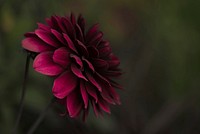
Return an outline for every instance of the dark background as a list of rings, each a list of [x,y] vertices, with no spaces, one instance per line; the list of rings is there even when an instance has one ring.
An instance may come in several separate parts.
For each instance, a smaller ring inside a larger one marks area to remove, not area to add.
[[[95,0],[88,1],[84,0],[75,0],[71,1],[65,0],[0,0],[0,134],[7,134],[11,132],[17,115],[23,78],[26,55],[22,50],[21,45],[21,41],[25,32],[32,31],[37,27],[36,22],[44,22],[45,18],[55,15],[69,15],[71,11],[77,15],[80,13],[86,18],[88,27],[97,22],[99,23],[105,38],[110,40],[114,52],[121,60],[121,68],[124,74],[119,81],[123,86],[125,90],[123,91],[118,90],[123,104],[119,106],[112,106],[112,114],[96,119],[92,111],[86,123],[84,123],[79,119],[73,119],[59,116],[59,112],[55,106],[49,110],[46,117],[35,133],[38,134],[119,134],[200,134],[200,7],[200,1],[194,0],[169,0],[165,1],[157,0]],[[52,96],[51,91],[53,80],[35,72],[31,66],[25,101],[25,109],[22,120],[19,127],[19,134],[25,134],[39,114],[49,102]]]

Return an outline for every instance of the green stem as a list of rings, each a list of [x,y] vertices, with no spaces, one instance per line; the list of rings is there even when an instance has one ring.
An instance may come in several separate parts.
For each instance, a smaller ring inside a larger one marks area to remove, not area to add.
[[[43,120],[47,113],[47,112],[51,106],[55,101],[55,98],[52,98],[50,102],[43,111],[35,122],[31,127],[27,133],[28,134],[33,134],[37,128]]]
[[[19,125],[22,115],[24,106],[24,101],[26,90],[27,79],[28,75],[29,68],[30,56],[31,58],[30,53],[27,53],[26,63],[25,66],[25,70],[23,82],[22,87],[22,92],[20,102],[19,110],[16,122],[14,128],[12,132],[12,134],[17,134],[17,129]]]

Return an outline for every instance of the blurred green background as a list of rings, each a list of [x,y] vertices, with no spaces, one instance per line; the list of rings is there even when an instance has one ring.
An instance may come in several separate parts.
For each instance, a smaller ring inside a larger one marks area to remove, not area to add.
[[[92,114],[84,124],[80,119],[76,120],[65,117],[59,117],[59,111],[55,107],[49,110],[46,117],[35,133],[38,134],[145,134],[200,134],[200,24],[200,1],[194,0],[170,0],[166,1],[154,0],[95,0],[91,1],[81,0],[73,0],[75,1],[64,0],[0,0],[0,134],[7,134],[11,132],[16,118],[18,109],[25,64],[26,54],[21,47],[21,41],[25,32],[32,31],[37,27],[36,22],[44,22],[45,18],[55,15],[69,15],[71,11],[77,15],[80,13],[86,18],[88,27],[97,22],[100,23],[101,30],[105,33],[105,38],[110,40],[114,53],[121,59],[121,67],[124,73],[122,77],[119,81],[124,87],[125,91],[119,91],[123,105],[117,106],[112,106],[112,114],[98,119]],[[30,72],[25,103],[25,109],[21,123],[19,127],[19,134],[25,134],[39,114],[48,103],[52,96],[51,89],[53,80],[37,73],[30,67]]]

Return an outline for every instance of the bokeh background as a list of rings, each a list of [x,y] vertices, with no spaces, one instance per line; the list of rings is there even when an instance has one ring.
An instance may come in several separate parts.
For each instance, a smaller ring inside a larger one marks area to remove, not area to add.
[[[89,1],[83,0],[6,0],[0,0],[0,134],[6,134],[10,133],[14,126],[18,110],[23,77],[26,54],[21,47],[21,42],[24,33],[33,30],[37,27],[36,22],[44,22],[45,18],[55,14],[60,15],[68,15],[72,12],[77,15],[80,13],[86,18],[88,27],[95,23],[99,22],[105,38],[110,40],[114,53],[120,58],[123,75],[119,81],[124,87],[124,91],[117,90],[121,97],[122,105],[112,107],[112,114],[97,119],[92,112],[85,124],[79,119],[76,120],[59,116],[59,110],[55,106],[49,110],[44,120],[34,134],[139,134],[200,134],[200,7],[200,1],[194,0],[124,0],[93,0]],[[19,127],[19,134],[25,134],[40,113],[49,102],[52,97],[51,89],[53,80],[37,73],[30,66],[30,73],[28,81],[27,92],[25,100],[25,108],[22,120]]]

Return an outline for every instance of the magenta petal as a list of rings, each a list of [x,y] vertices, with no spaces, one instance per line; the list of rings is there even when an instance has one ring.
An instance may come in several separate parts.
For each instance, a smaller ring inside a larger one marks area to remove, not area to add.
[[[104,77],[98,73],[96,71],[96,76],[98,76],[98,79],[102,81],[103,83],[101,84],[106,84],[107,86],[111,86],[110,82],[108,81],[110,80],[108,80]]]
[[[74,74],[78,77],[84,79],[86,81],[88,81],[86,77],[82,74],[82,72],[75,64],[71,64],[71,69]]]
[[[108,91],[106,90],[108,89],[103,89],[101,93],[102,98],[106,101],[111,104],[115,104],[114,100],[113,99],[110,95]]]
[[[114,100],[117,104],[121,104],[119,95],[117,94],[113,87],[108,88],[109,91],[111,96],[112,96]]]
[[[101,86],[100,86],[94,78],[90,73],[86,72],[86,75],[90,82],[101,92],[102,90]]]
[[[92,105],[93,109],[94,112],[96,117],[98,117],[99,113],[97,109],[97,107],[94,101],[92,101]]]
[[[64,23],[63,24],[66,30],[65,34],[66,32],[67,34],[67,35],[73,39],[75,38],[75,32],[74,28],[72,24],[68,18],[62,18],[62,20]]]
[[[36,23],[38,24],[38,28],[46,31],[50,32],[50,27],[45,25],[41,23]]]
[[[45,19],[47,24],[51,27],[53,27],[54,26],[52,21],[51,18],[47,18]]]
[[[91,37],[93,38],[88,42],[89,45],[94,46],[99,46],[97,45],[101,42],[103,35],[103,33],[102,32],[98,32],[93,36],[95,37]]]
[[[96,31],[97,32],[99,28],[99,24],[96,24],[92,26],[88,31],[86,35],[86,38],[88,42],[91,41],[91,40],[94,35],[95,33],[96,35]]]
[[[63,37],[62,38],[62,34],[57,31],[53,29],[51,29],[51,33],[63,44],[65,44],[65,41]]]
[[[62,33],[67,33],[66,29],[63,23],[63,17],[56,16],[56,21],[57,19],[58,26]]]
[[[78,24],[83,32],[84,34],[85,28],[85,19],[81,16],[83,15],[79,15],[78,20]]]
[[[86,90],[85,85],[83,81],[81,81],[80,84],[80,89],[83,101],[84,101],[84,108],[87,109],[88,105],[89,97],[88,99],[88,94]]]
[[[110,108],[108,104],[108,103],[101,99],[99,99],[98,103],[101,109],[110,114],[111,112],[110,113]]]
[[[77,23],[75,29],[76,27],[76,35],[77,39],[83,42],[84,40],[84,36],[80,27]]]
[[[94,57],[95,58],[99,57],[99,53],[98,49],[93,46],[91,46],[87,47],[87,48],[89,52],[90,57]]]
[[[74,14],[72,12],[70,18],[73,25],[75,26],[76,24],[76,19]]]
[[[63,34],[64,37],[67,42],[69,48],[73,51],[77,53],[78,53],[74,45],[74,44],[67,34]]]
[[[99,68],[102,68],[107,69],[109,66],[107,62],[107,61],[100,59],[94,59],[92,60],[95,66]]]
[[[80,67],[82,70],[83,68],[83,64],[81,60],[78,56],[71,54],[70,57],[72,57],[75,61]]]
[[[82,53],[85,57],[88,57],[89,55],[88,51],[86,47],[81,41],[77,40],[77,46]]]
[[[78,93],[76,93],[75,91],[73,92],[68,95],[66,101],[67,101],[66,105],[67,103],[67,107],[69,114],[69,116],[73,118],[73,117],[77,117],[79,114],[82,108],[82,104],[78,95]]]
[[[43,52],[36,56],[36,58],[35,58],[33,63],[33,67],[36,71],[45,75],[53,76],[58,75],[63,71],[63,68],[58,65],[59,64],[54,63],[52,58],[53,56],[53,52]]]
[[[83,57],[82,56],[82,60],[85,61],[89,68],[94,72],[95,72],[95,70],[92,64],[90,63],[92,62],[90,62],[86,59]]]
[[[92,96],[95,100],[96,104],[98,101],[98,100],[95,88],[93,86],[86,82],[85,85],[85,87],[90,96]]]
[[[109,47],[105,47],[100,49],[99,48],[100,57],[107,57],[111,52],[111,48]]]
[[[109,68],[113,68],[117,67],[120,63],[120,61],[118,60],[110,60],[112,61],[108,61],[109,67]]]
[[[59,43],[55,38],[52,33],[45,31],[41,29],[37,29],[36,31],[35,29],[35,34],[42,40],[48,44],[52,46],[57,48],[58,47],[60,46]]]
[[[28,32],[23,35],[26,37],[36,37],[37,39],[37,35],[33,32]]]
[[[53,58],[54,62],[58,63],[60,65],[65,68],[71,63],[69,56],[70,53],[68,51],[65,47],[62,47],[54,51]]]
[[[23,48],[33,52],[41,52],[46,51],[53,50],[53,48],[45,43],[41,40],[39,38],[33,37],[29,37],[25,38],[22,42],[22,46]]]
[[[54,96],[60,99],[62,99],[67,96],[74,90],[77,85],[78,81],[76,76],[70,71],[66,71],[57,78],[55,79],[52,92],[53,92]]]
[[[121,85],[114,81],[108,78],[109,82],[110,80],[111,86],[112,86],[119,89],[123,90],[123,87]]]

